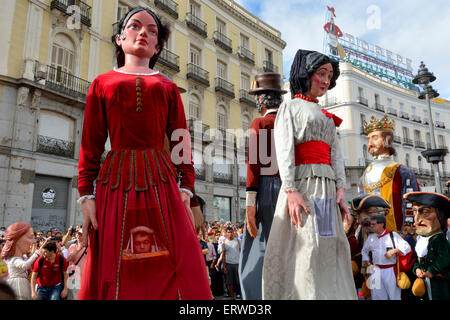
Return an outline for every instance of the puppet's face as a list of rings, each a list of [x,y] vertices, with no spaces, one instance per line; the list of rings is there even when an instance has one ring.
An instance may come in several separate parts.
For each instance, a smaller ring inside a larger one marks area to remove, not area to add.
[[[158,27],[153,17],[145,11],[140,11],[132,16],[127,23],[122,34],[117,36],[116,41],[118,45],[122,47],[122,49],[126,55],[132,55],[140,57],[146,57],[150,58],[159,51],[158,40]],[[126,39],[121,39],[123,35]]]
[[[441,226],[437,216],[436,209],[432,207],[428,207],[414,202],[413,206],[414,216],[414,221],[415,219],[414,225],[416,228],[416,233],[422,236],[428,236],[432,235],[441,230]]]
[[[381,131],[375,131],[368,134],[368,151],[372,156],[376,156],[385,154],[389,154],[389,152],[384,143],[384,139],[382,135]]]
[[[330,85],[331,80],[333,76],[333,68],[330,62],[319,67],[316,71],[312,76],[310,80],[310,87],[309,96],[316,98],[324,95],[328,89]]]
[[[21,238],[17,240],[16,244],[16,248],[20,251],[21,254],[26,254],[30,252],[33,244],[36,242],[33,230],[31,227]]]

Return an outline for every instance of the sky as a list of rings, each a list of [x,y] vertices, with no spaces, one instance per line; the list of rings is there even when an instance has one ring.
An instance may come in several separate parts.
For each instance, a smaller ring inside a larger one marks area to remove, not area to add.
[[[324,26],[326,22],[327,6],[335,8],[335,23],[344,33],[348,33],[372,44],[412,60],[413,74],[416,75],[422,60],[427,68],[438,78],[431,84],[439,93],[441,98],[450,99],[450,0],[358,0],[282,0],[278,1],[270,0],[234,0],[247,10],[281,32],[281,38],[288,44],[283,51],[283,73],[288,81],[290,66],[298,49],[305,49],[323,52]]]

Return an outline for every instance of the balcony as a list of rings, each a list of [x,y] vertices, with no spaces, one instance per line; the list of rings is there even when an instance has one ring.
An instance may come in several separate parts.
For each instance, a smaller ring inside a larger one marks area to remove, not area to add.
[[[395,109],[391,107],[387,107],[387,113],[391,115],[397,116],[397,111]]]
[[[232,41],[222,33],[218,31],[214,31],[213,36],[214,41],[216,45],[217,45],[226,51],[230,53],[232,52]]]
[[[203,123],[202,121],[193,119],[188,119],[187,122],[188,129],[191,137],[192,142],[196,137],[201,137],[202,143],[207,143],[211,141],[211,138],[209,134],[210,126]]]
[[[203,180],[204,182],[205,178],[205,168],[203,166],[201,167],[194,166],[196,179]]]
[[[232,98],[236,97],[235,96],[234,91],[234,85],[231,83],[221,78],[217,77],[215,79],[215,89],[216,93],[217,91],[222,93]]]
[[[368,106],[368,100],[366,98],[359,96],[356,101],[357,102],[363,105]]]
[[[157,61],[158,63],[167,67],[177,72],[181,71],[180,70],[179,63],[179,56],[164,48],[161,52],[159,57]]]
[[[242,176],[239,176],[239,184],[240,186],[244,186],[245,187],[247,182],[247,178]]]
[[[425,149],[425,143],[422,141],[415,140],[415,148],[418,148]]]
[[[254,65],[255,63],[254,53],[247,49],[247,48],[240,46],[238,48],[238,55],[241,59],[250,64]]]
[[[35,81],[39,82],[43,81],[43,84],[49,89],[51,89],[61,93],[66,94],[75,98],[85,99],[91,83],[83,79],[77,77],[69,73],[62,71],[60,67],[56,67],[45,65],[41,65],[37,60],[35,63]]]
[[[178,12],[177,7],[178,9],[178,5],[175,1],[169,0],[155,0],[155,6],[160,8],[172,16],[176,19],[178,18]]]
[[[385,112],[384,106],[378,103],[374,103],[376,104],[374,106],[376,110],[383,112]]]
[[[404,119],[408,119],[409,121],[409,115],[405,112],[401,111],[400,113],[400,117]]]
[[[254,99],[254,96],[249,94],[247,90],[240,89],[240,97],[239,101],[242,103],[245,103],[251,106],[256,107],[256,103]]]
[[[421,119],[420,117],[416,115],[412,115],[411,120],[418,123],[422,123]]]
[[[429,119],[428,118],[424,118],[423,120],[423,124],[424,124],[428,125],[429,123]]]
[[[85,3],[79,0],[52,0],[50,4],[50,9],[56,9],[65,14],[71,16],[75,18],[79,13],[80,22],[89,27],[91,26],[91,7]],[[73,14],[73,10],[68,10],[68,7],[76,6],[80,10],[74,13]]]
[[[195,81],[208,87],[210,86],[209,77],[209,72],[192,63],[190,63],[186,66],[188,67],[187,78]]]
[[[448,147],[444,145],[439,145],[438,147],[439,149],[443,149],[447,150],[448,153]]]
[[[278,72],[278,67],[276,66],[270,61],[265,60],[264,62],[263,60],[263,66],[264,72]]]
[[[208,36],[207,35],[207,24],[197,17],[191,13],[187,13],[186,16],[186,20],[187,26],[204,37]]]
[[[403,145],[410,146],[412,147],[413,146],[413,142],[412,139],[407,138],[403,138]]]
[[[401,137],[397,135],[394,135],[394,139],[393,142],[399,144],[401,144]]]
[[[216,172],[214,172],[213,179],[214,182],[228,184],[233,184],[233,175],[228,173]]]
[[[440,121],[435,121],[435,127],[441,128],[445,128],[445,126],[444,122]]]
[[[55,155],[68,158],[74,158],[74,146],[75,146],[74,142],[70,141],[63,140],[51,137],[39,135],[38,137],[37,152],[41,152],[43,153]]]

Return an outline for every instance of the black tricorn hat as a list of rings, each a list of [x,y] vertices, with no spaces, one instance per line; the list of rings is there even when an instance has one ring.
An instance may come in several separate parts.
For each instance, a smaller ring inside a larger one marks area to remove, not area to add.
[[[424,192],[416,191],[407,193],[403,196],[406,201],[419,203],[423,205],[433,207],[438,209],[448,218],[450,218],[450,199],[443,195],[438,193],[430,192]]]
[[[366,208],[373,207],[377,207],[388,208],[392,207],[390,205],[385,199],[378,195],[374,194],[363,194],[351,200],[351,206],[353,211],[359,211]]]
[[[252,86],[248,93],[254,95],[261,92],[266,91],[274,91],[284,95],[288,91],[281,89],[282,83],[282,79],[281,74],[273,72],[267,72],[265,73],[259,74],[255,76],[255,80],[252,81]]]

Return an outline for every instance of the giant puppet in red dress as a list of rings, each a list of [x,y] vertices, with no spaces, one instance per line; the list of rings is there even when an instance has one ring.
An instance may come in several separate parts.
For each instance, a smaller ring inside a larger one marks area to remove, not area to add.
[[[78,190],[81,196],[94,194],[95,184],[95,208],[98,227],[90,229],[88,254],[78,299],[212,299],[200,247],[190,218],[183,203],[179,188],[190,190],[194,187],[195,175],[183,105],[177,86],[157,72],[141,73],[131,73],[115,69],[97,77],[92,83],[87,98],[80,154]],[[165,135],[171,138],[173,133],[181,133],[171,144],[171,149],[176,156],[170,157],[163,149]],[[111,150],[101,166],[100,162],[108,134],[111,142]],[[160,30],[160,23],[156,16],[147,9],[130,13],[128,19],[137,12],[146,11]],[[151,35],[144,34],[142,44],[149,41]],[[181,174],[181,183],[178,187],[176,177]],[[174,165],[173,160],[180,159],[181,163]],[[128,38],[132,35],[122,31]],[[126,15],[123,24],[127,23]],[[142,23],[144,29],[147,24]]]

